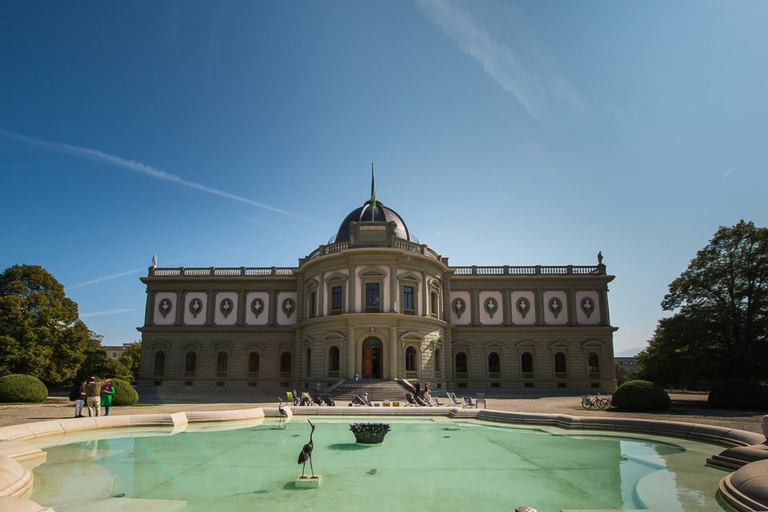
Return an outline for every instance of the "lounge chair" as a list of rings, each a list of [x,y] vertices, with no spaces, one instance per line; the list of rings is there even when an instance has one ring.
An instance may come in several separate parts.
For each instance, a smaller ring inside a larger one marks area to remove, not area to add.
[[[448,404],[451,406],[457,407],[461,407],[461,408],[465,407],[465,403],[461,400],[456,397],[455,393],[450,392],[446,392],[447,397],[450,403]]]
[[[330,406],[334,406],[336,405],[330,394],[325,393],[321,395],[321,398],[325,405]]]
[[[436,406],[443,406],[443,403],[438,400],[438,398],[432,395],[430,395],[431,401],[431,405]]]
[[[408,401],[408,404],[406,404],[406,408],[408,406],[421,406],[425,405],[425,402],[421,399],[419,397],[415,397],[412,393],[405,393],[406,400]]]
[[[373,405],[370,401],[367,396],[363,395],[354,395],[355,400],[353,401],[356,403],[360,405],[371,406]]]
[[[487,408],[487,405],[484,393],[478,393],[476,394],[475,407],[479,409],[479,404],[482,402],[484,408]]]
[[[471,408],[476,406],[476,403],[473,403],[471,399],[471,397],[462,397],[463,403],[464,403],[464,407],[469,407]]]

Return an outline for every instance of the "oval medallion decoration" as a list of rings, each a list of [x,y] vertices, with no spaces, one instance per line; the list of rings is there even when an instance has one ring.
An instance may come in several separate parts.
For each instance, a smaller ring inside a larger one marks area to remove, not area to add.
[[[516,309],[524,319],[530,310],[530,300],[524,297],[522,297],[517,300],[516,305]]]
[[[496,299],[492,297],[490,297],[485,300],[484,304],[484,308],[492,319],[494,315],[498,310],[498,303]]]
[[[260,298],[256,298],[251,301],[250,309],[257,319],[262,312],[263,312],[264,308],[264,301]]]
[[[291,314],[295,311],[295,302],[292,298],[288,298],[283,301],[282,305],[282,309],[288,318],[290,318]]]
[[[461,318],[462,313],[466,310],[466,305],[464,300],[460,298],[456,298],[453,302],[452,307],[453,311],[457,314],[457,318]]]
[[[160,301],[158,308],[163,318],[165,318],[167,315],[171,310],[173,306],[172,302],[169,298],[165,298]]]
[[[233,311],[234,305],[232,299],[228,298],[224,298],[220,303],[219,308],[221,312],[225,318]]]
[[[562,310],[562,303],[560,299],[556,297],[549,300],[549,308],[550,310],[553,314],[556,319]]]
[[[189,310],[195,319],[199,313],[203,310],[203,301],[199,298],[193,298],[189,304]]]
[[[595,304],[593,298],[585,297],[581,302],[581,308],[589,319],[590,318],[595,308]]]

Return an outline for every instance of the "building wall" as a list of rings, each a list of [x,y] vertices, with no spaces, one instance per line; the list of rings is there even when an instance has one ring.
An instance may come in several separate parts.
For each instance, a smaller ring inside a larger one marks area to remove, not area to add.
[[[154,269],[142,280],[147,286],[147,307],[143,337],[140,383],[173,386],[273,386],[312,387],[363,374],[363,345],[370,336],[382,341],[383,378],[420,378],[434,383],[432,387],[569,388],[615,388],[612,336],[615,328],[610,325],[606,285],[614,278],[605,274],[605,267],[450,267],[446,260],[424,246],[398,240],[396,244],[359,247],[345,245],[323,246],[292,268],[191,269]],[[380,283],[380,310],[365,311],[365,281]],[[343,304],[341,311],[332,311],[332,287],[342,286]],[[404,311],[403,286],[413,287],[414,311]],[[534,372],[523,373],[520,358],[526,352],[533,354]],[[250,352],[259,353],[260,365],[258,373],[248,371]],[[460,353],[467,355],[467,373],[457,372],[456,357]],[[192,351],[198,361],[194,373],[186,371],[186,357]],[[499,354],[499,372],[489,372],[489,354]],[[331,348],[339,350],[338,370],[330,370]],[[166,355],[163,371],[155,371],[156,354],[161,351]],[[594,353],[599,371],[588,371],[588,354]],[[409,346],[415,353],[415,368],[406,369]],[[280,370],[282,354],[291,354],[288,371]],[[218,368],[220,352],[227,355],[226,372]],[[556,359],[566,366],[556,372]]]

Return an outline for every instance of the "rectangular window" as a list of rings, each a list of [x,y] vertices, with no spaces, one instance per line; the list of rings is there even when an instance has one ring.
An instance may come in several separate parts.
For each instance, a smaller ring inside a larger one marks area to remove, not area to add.
[[[366,293],[366,312],[380,312],[380,306],[379,283],[366,283],[365,287]]]
[[[342,286],[337,286],[332,288],[332,303],[331,314],[341,314],[343,297],[342,292]]]
[[[415,315],[414,302],[413,300],[414,296],[414,288],[410,286],[403,286],[403,309],[405,314]]]

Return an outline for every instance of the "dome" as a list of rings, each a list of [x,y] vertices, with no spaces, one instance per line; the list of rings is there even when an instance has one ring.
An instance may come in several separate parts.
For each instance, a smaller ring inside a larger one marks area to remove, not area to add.
[[[335,238],[336,243],[350,239],[349,226],[351,222],[395,222],[396,226],[395,233],[397,237],[405,240],[412,241],[408,228],[402,218],[393,210],[383,205],[380,201],[376,201],[376,206],[373,213],[373,220],[371,213],[371,201],[369,200],[362,206],[350,212],[342,222],[339,228]]]

